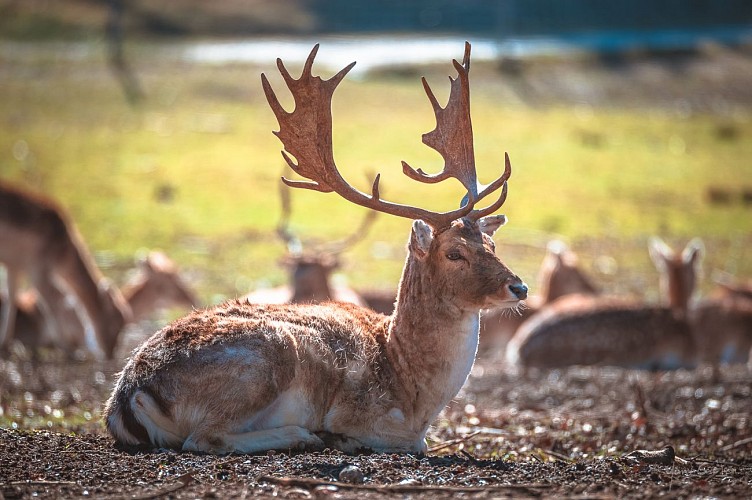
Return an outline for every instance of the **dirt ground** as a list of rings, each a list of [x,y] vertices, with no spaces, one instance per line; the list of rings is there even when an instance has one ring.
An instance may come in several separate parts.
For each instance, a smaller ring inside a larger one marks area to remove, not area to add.
[[[215,456],[159,450],[135,454],[117,449],[98,419],[120,363],[103,363],[51,355],[35,360],[21,350],[0,362],[0,407],[3,426],[0,430],[0,498],[92,497],[97,498],[213,498],[261,496],[291,498],[373,498],[396,495],[404,497],[577,497],[599,498],[660,496],[681,498],[700,496],[744,498],[752,496],[752,373],[743,365],[724,367],[719,381],[713,381],[710,369],[669,372],[639,372],[605,367],[517,373],[489,357],[479,359],[466,386],[429,431],[429,453],[424,456],[379,454],[350,456],[334,451]],[[636,456],[635,450],[656,451],[658,456]]]

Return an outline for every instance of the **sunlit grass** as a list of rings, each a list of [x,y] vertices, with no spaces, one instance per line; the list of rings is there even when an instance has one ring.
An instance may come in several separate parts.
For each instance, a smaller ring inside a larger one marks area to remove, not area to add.
[[[129,108],[99,55],[77,60],[59,60],[48,56],[0,62],[0,176],[56,197],[71,213],[89,245],[104,263],[111,258],[117,265],[108,272],[121,273],[139,248],[162,248],[192,274],[205,300],[238,294],[260,282],[284,282],[286,272],[275,264],[285,248],[273,235],[279,215],[278,179],[282,172],[281,144],[270,132],[278,126],[261,92],[259,73],[266,70],[284,105],[291,102],[274,68],[198,66],[143,54],[137,67],[149,100],[136,108]],[[532,109],[499,100],[493,91],[495,72],[482,70],[473,83],[473,112],[476,158],[481,180],[488,182],[501,172],[504,152],[508,150],[514,167],[505,212],[511,221],[498,236],[510,265],[532,283],[547,238],[561,236],[583,253],[583,263],[595,271],[593,259],[602,253],[614,258],[626,275],[650,268],[644,244],[648,236],[658,234],[677,244],[697,235],[705,237],[708,248],[707,270],[723,269],[744,275],[752,274],[749,254],[752,207],[741,202],[742,189],[752,190],[752,115],[740,112],[732,116],[680,115],[669,111],[592,109],[584,106]],[[439,171],[442,159],[420,142],[421,134],[434,128],[434,119],[418,78],[381,77],[377,79],[345,80],[334,97],[335,157],[344,176],[360,189],[367,189],[374,172],[381,172],[383,197],[441,210],[455,208],[462,194],[458,184],[420,186],[401,175],[400,160],[429,171]],[[344,273],[358,286],[395,286],[410,222],[385,215],[378,218],[367,239],[347,253]],[[332,195],[296,190],[292,228],[306,238],[341,238],[356,227],[364,211]],[[727,189],[735,199],[728,205],[709,205],[706,199],[709,185]],[[431,76],[430,81],[441,101],[447,97],[448,80]],[[602,275],[615,286],[624,275]],[[653,277],[645,280],[654,289]]]

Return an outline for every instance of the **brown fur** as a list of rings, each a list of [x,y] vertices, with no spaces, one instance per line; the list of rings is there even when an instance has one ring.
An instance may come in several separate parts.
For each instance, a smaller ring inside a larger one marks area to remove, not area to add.
[[[744,363],[750,361],[750,351],[752,347],[752,301],[743,293],[734,293],[727,292],[699,301],[690,311],[689,316],[693,326],[701,361],[711,364],[716,372],[719,365],[725,363]]]
[[[580,297],[564,297],[548,306],[524,324],[510,344],[517,352],[524,365],[550,368],[574,365],[607,365],[654,369],[675,368],[679,366],[690,366],[694,364],[695,348],[689,324],[675,316],[670,307],[648,306],[630,301],[606,298],[584,300]]]

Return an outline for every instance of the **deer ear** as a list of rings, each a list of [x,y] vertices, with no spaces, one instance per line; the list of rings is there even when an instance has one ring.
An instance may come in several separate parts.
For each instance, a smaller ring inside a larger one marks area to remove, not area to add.
[[[502,226],[506,224],[507,220],[506,215],[493,215],[484,217],[478,220],[478,225],[481,231],[489,236],[493,236],[494,233]]]
[[[691,263],[696,264],[702,256],[704,252],[704,246],[702,240],[699,238],[693,238],[687,245],[682,252],[682,261],[685,263]]]
[[[422,220],[415,220],[412,226],[412,230],[410,238],[409,247],[410,252],[420,259],[424,258],[428,253],[433,237],[433,231],[431,227]]]
[[[650,257],[657,269],[661,270],[665,268],[665,261],[670,260],[673,256],[673,250],[661,239],[657,237],[651,237],[649,240],[649,253]]]

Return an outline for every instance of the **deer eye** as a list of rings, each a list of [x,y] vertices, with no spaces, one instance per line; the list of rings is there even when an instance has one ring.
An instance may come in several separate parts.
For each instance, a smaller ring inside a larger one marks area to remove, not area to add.
[[[460,252],[456,251],[451,251],[446,254],[448,259],[454,261],[462,259],[462,256]]]

